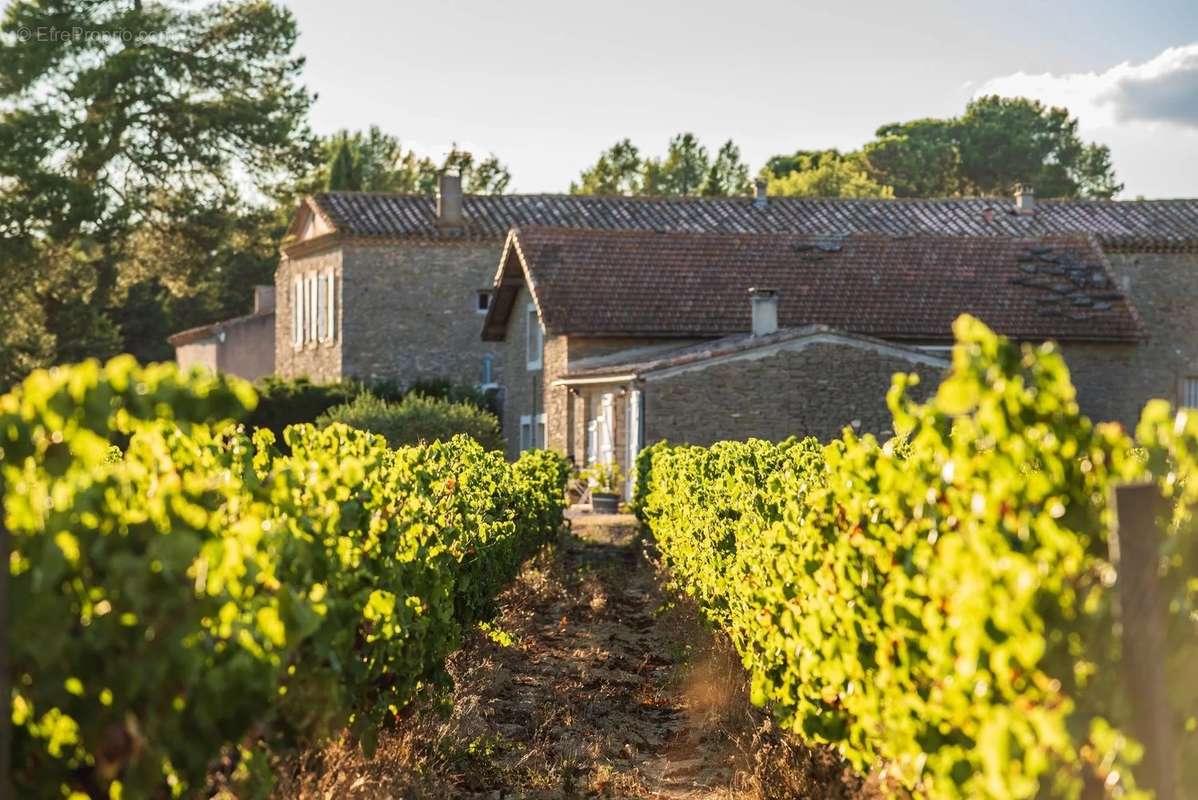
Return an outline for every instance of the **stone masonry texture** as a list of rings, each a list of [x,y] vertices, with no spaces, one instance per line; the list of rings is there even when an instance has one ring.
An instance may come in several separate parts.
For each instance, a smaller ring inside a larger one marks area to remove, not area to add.
[[[891,428],[891,416],[886,405],[886,395],[895,372],[916,372],[921,379],[913,394],[921,400],[939,384],[943,370],[870,350],[835,344],[817,344],[795,351],[782,351],[768,357],[730,361],[645,382],[646,444],[665,438],[673,442],[706,445],[723,440],[741,440],[753,437],[777,441],[793,436],[814,436],[824,441],[837,437],[845,426],[850,426],[860,433],[886,434]]]
[[[1145,402],[1156,397],[1178,402],[1180,381],[1186,376],[1198,375],[1198,254],[1138,254],[1108,254],[1108,260],[1117,283],[1128,292],[1145,325],[1148,340],[1129,346],[1107,346],[1079,343],[1065,343],[1062,348],[1074,382],[1082,411],[1096,419],[1118,421],[1133,427]]]

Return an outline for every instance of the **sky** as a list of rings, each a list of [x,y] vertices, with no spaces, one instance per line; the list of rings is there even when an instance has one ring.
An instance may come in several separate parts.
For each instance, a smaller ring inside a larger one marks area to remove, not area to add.
[[[984,92],[1028,96],[1068,107],[1078,118],[1082,138],[1109,145],[1124,197],[1198,197],[1198,4],[1197,0],[1051,2],[823,2],[668,0],[581,2],[574,0],[523,0],[390,2],[297,0],[287,3],[298,19],[307,86],[318,95],[311,122],[319,134],[378,125],[421,155],[442,156],[454,142],[477,152],[496,154],[513,172],[512,192],[562,192],[606,147],[627,136],[647,155],[661,155],[673,133],[692,130],[712,152],[731,137],[755,172],[770,155],[823,147],[857,148],[883,123],[960,114],[969,99]]]

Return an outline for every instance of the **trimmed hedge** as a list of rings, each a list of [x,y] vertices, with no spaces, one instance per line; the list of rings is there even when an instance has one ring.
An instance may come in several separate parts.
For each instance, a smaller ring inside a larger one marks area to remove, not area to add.
[[[446,379],[421,380],[405,387],[392,382],[363,383],[354,381],[320,384],[314,383],[305,378],[286,380],[275,377],[269,377],[255,384],[259,402],[244,420],[250,428],[267,428],[280,438],[288,425],[314,422],[332,408],[352,402],[362,394],[369,394],[388,402],[397,403],[410,395],[421,395],[451,402],[468,404],[498,417],[497,397],[474,386],[455,383]]]
[[[394,447],[449,440],[457,435],[468,435],[488,450],[503,450],[504,444],[497,417],[469,403],[458,403],[411,393],[397,403],[389,402],[365,392],[349,403],[330,409],[315,422],[318,427],[339,423],[381,435]]]
[[[276,751],[333,734],[347,724],[368,750],[381,720],[399,710],[425,685],[445,682],[444,658],[457,647],[464,629],[490,614],[494,595],[561,525],[567,467],[560,457],[533,451],[513,465],[464,437],[427,446],[390,449],[382,437],[340,425],[290,427],[285,434],[289,455],[276,450],[273,434],[263,429],[251,440],[227,423],[254,406],[253,391],[239,380],[179,376],[169,365],[140,369],[129,358],[36,373],[0,402],[4,497],[13,546],[11,644],[14,696],[14,778],[22,794],[45,796],[72,793],[141,797],[196,789],[221,749],[237,748],[245,797],[265,772],[260,748]],[[113,458],[109,440],[128,437],[124,454]]]
[[[1078,797],[1087,781],[1099,780],[1113,797],[1136,794],[1129,767],[1140,753],[1127,734],[1118,669],[1119,643],[1111,609],[1114,569],[1108,558],[1108,493],[1116,480],[1154,475],[1165,493],[1178,496],[1177,517],[1166,543],[1174,650],[1195,654],[1198,541],[1186,512],[1197,498],[1198,421],[1156,402],[1145,409],[1138,452],[1117,425],[1094,425],[1079,413],[1063,360],[1053,346],[1020,350],[965,316],[958,323],[952,372],[928,404],[913,403],[905,393],[916,377],[897,375],[889,400],[901,438],[883,443],[851,433],[822,447],[815,441],[723,443],[707,448],[655,445],[641,454],[637,511],[651,531],[677,590],[694,598],[710,622],[727,632],[751,673],[753,701],[770,707],[783,726],[811,741],[833,743],[858,769],[881,765],[905,787],[930,797],[1028,798],[1043,795]],[[1194,755],[1198,704],[1192,701],[1176,706],[1177,732]],[[1178,664],[1174,697],[1195,697]]]

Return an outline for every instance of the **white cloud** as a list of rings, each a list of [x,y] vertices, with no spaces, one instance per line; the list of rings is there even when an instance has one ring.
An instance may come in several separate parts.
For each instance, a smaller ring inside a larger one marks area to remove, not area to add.
[[[1143,64],[1122,63],[1100,73],[1030,74],[1021,72],[991,79],[980,86],[973,96],[993,94],[1032,97],[1051,105],[1065,106],[1088,127],[1105,127],[1131,122],[1163,123],[1198,130],[1198,42],[1184,46],[1169,48]]]

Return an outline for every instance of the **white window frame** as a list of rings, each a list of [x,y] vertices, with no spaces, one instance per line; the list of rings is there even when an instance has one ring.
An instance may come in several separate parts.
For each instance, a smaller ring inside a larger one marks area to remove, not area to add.
[[[302,308],[303,302],[302,277],[293,275],[291,287],[292,338],[293,348],[299,349],[303,343]]]
[[[547,418],[545,412],[535,415],[520,415],[520,452],[535,449],[544,449],[545,445]]]
[[[318,307],[317,286],[317,277],[315,273],[310,273],[307,277],[308,284],[307,295],[308,306],[307,311],[307,331],[306,342],[314,344],[317,340],[317,311]]]
[[[1187,374],[1180,377],[1178,385],[1178,405],[1181,407],[1192,408],[1198,408],[1198,374]]]
[[[475,304],[476,308],[476,313],[480,315],[486,315],[489,311],[494,298],[492,290],[478,290],[476,294]],[[480,301],[486,297],[486,302],[480,306]]]
[[[533,449],[533,417],[530,415],[521,415],[520,420],[520,451],[522,452]]]
[[[608,465],[615,463],[615,393],[606,393],[602,396],[601,405],[602,410],[599,420],[599,445],[598,462]]]
[[[327,282],[326,293],[326,309],[325,313],[326,323],[325,340],[331,342],[335,340],[337,327],[336,322],[336,290],[337,286],[335,272],[330,270],[325,277]]]
[[[588,466],[592,466],[596,464],[598,459],[599,425],[598,419],[592,418],[587,423],[586,462]]]
[[[526,365],[528,371],[541,370],[543,363],[543,335],[534,302],[528,302],[526,308],[525,317],[527,326],[526,341],[527,350],[526,355]]]
[[[316,341],[323,343],[326,338],[326,324],[325,317],[327,306],[327,285],[323,275],[318,275],[316,282],[316,308],[315,313]]]

